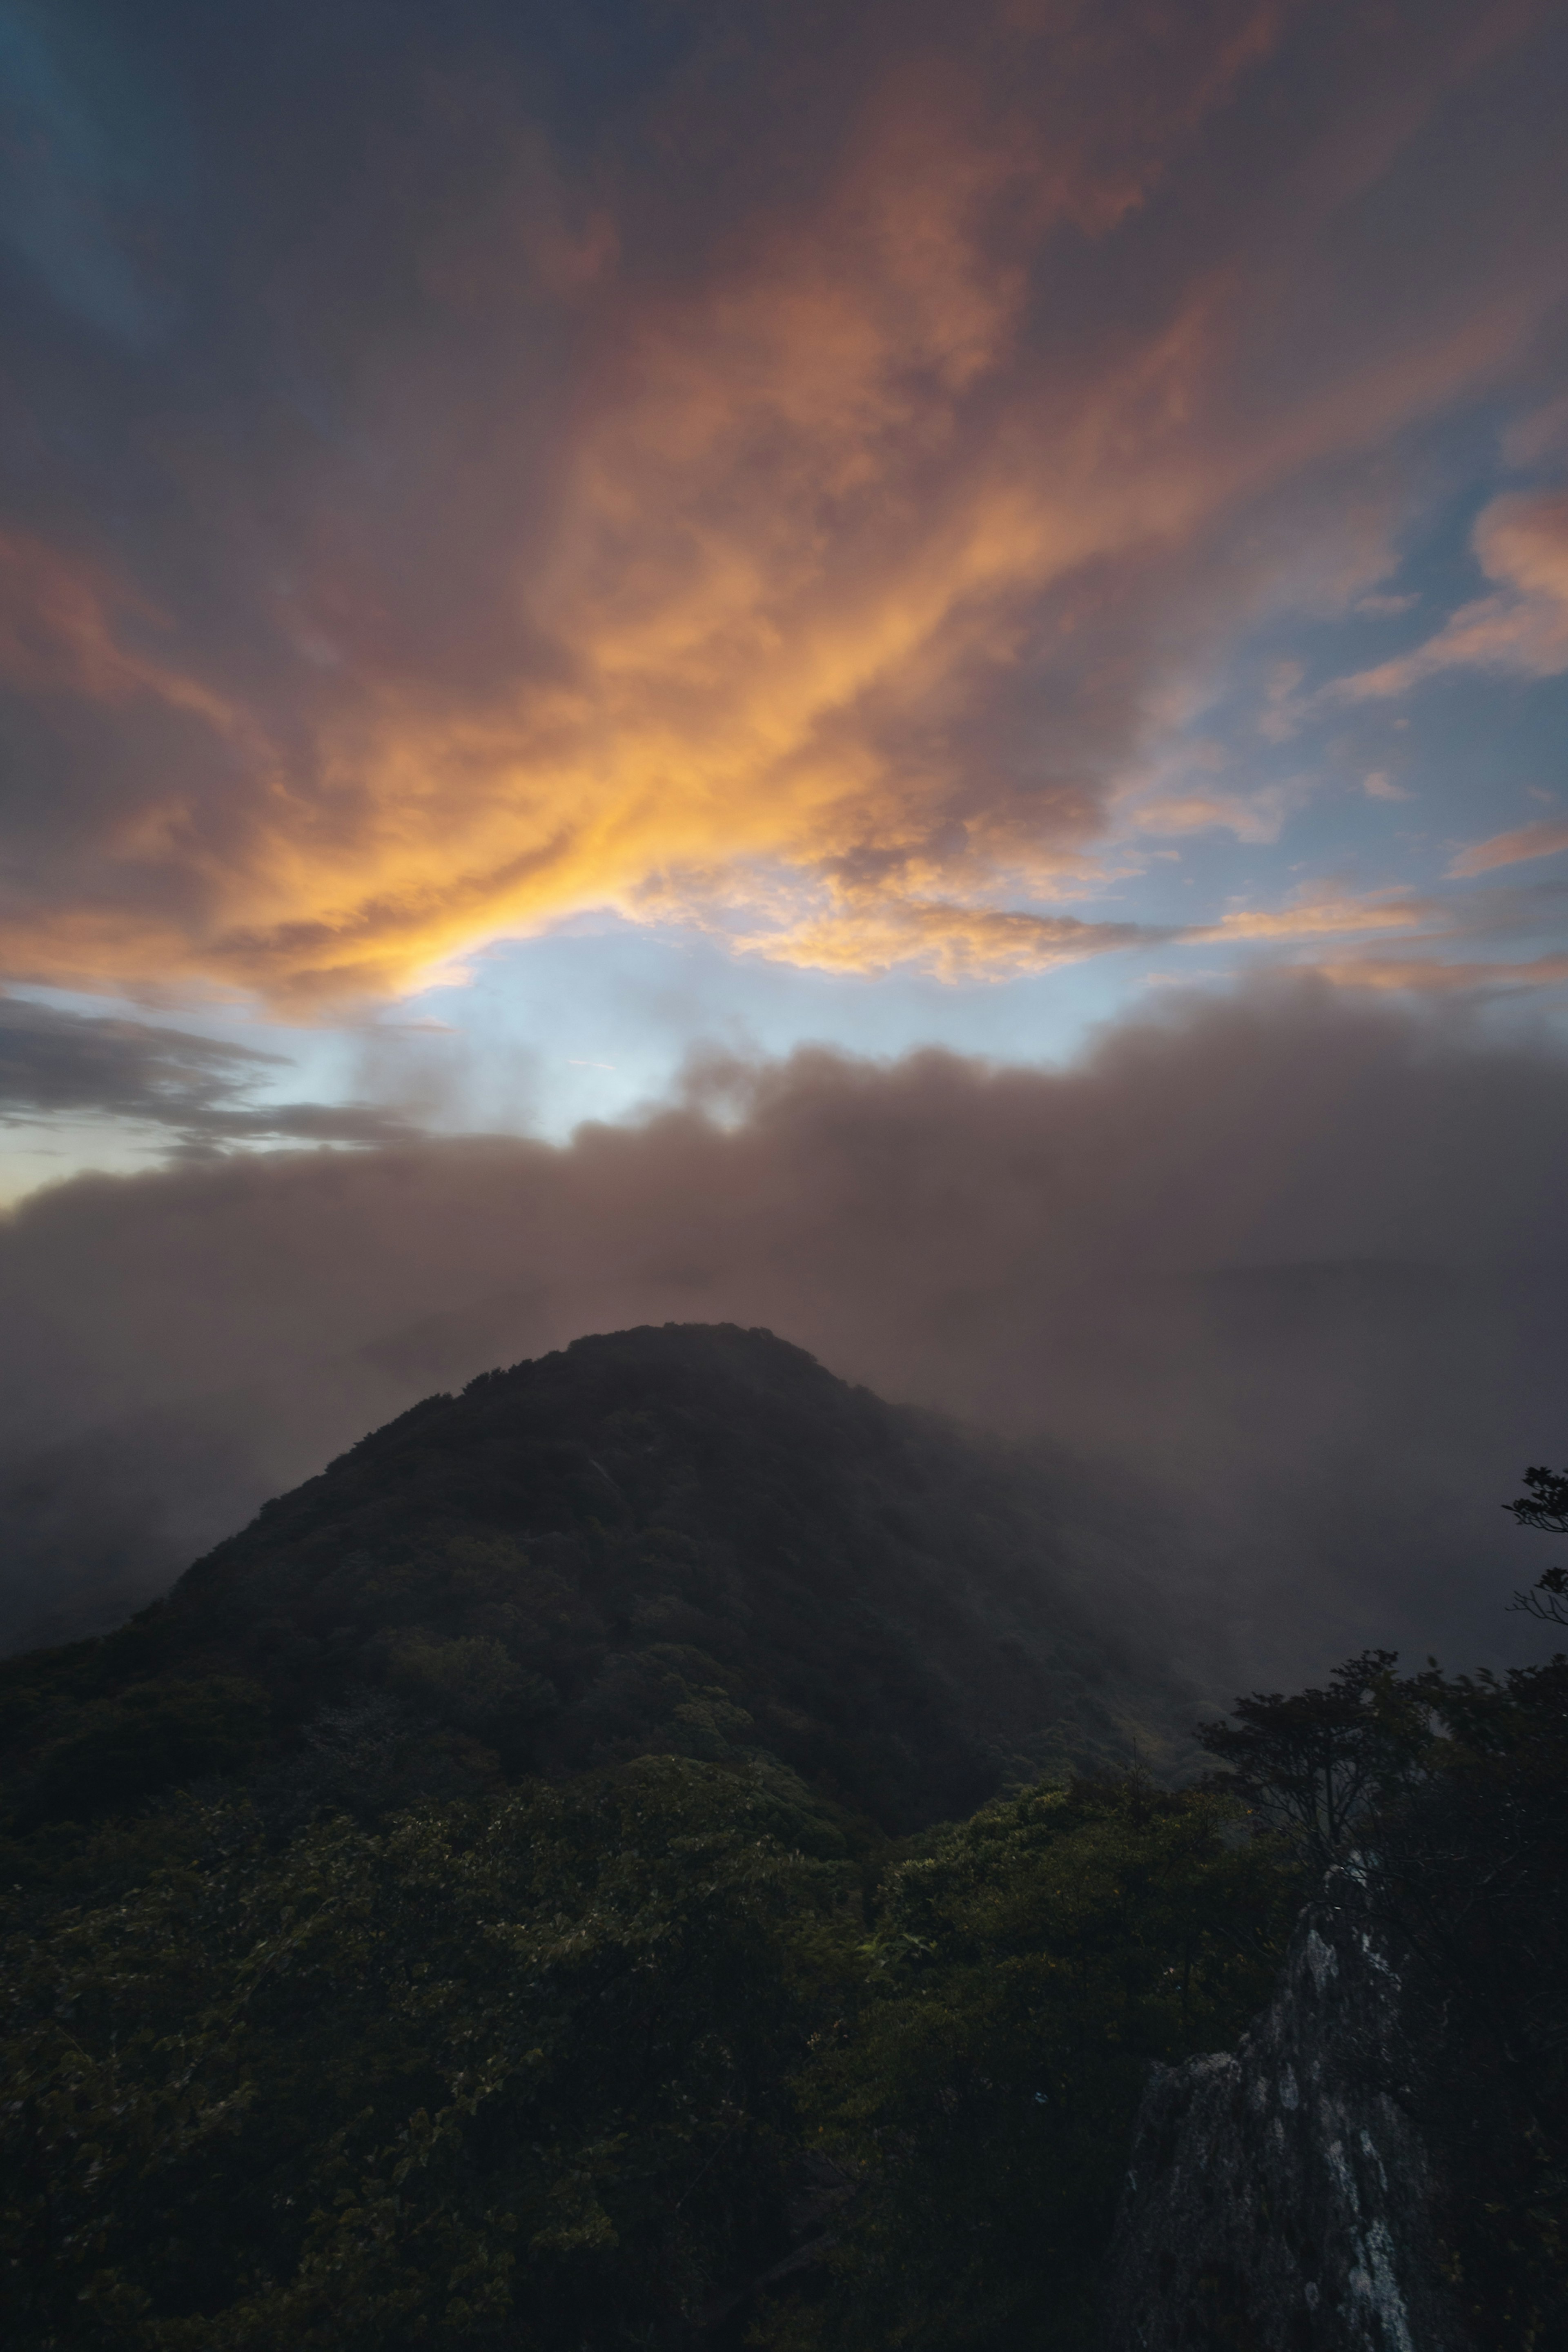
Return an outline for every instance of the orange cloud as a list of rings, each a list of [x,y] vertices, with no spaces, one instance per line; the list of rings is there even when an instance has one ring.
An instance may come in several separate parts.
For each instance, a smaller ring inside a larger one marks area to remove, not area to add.
[[[1137,925],[884,896],[845,904],[752,943],[767,954],[816,968],[868,972],[910,964],[947,981],[996,979],[1048,971],[1100,954],[1157,942],[1171,936],[1170,932]]]
[[[1277,910],[1246,909],[1232,913],[1215,924],[1186,934],[1194,940],[1284,940],[1344,934],[1417,929],[1441,919],[1441,909],[1432,901],[1396,892],[1372,898],[1319,897]]]
[[[74,558],[29,534],[0,532],[0,678],[33,696],[72,696],[116,705],[144,696],[200,717],[226,733],[236,725],[235,714],[221,699],[173,667],[122,642],[129,630],[166,631],[169,625],[144,599],[90,562]]]
[[[576,203],[534,133],[500,203],[509,226],[431,225],[405,342],[368,343],[341,436],[279,486],[265,509],[227,481],[210,492],[262,584],[252,629],[192,614],[183,635],[163,632],[147,608],[33,547],[0,656],[32,698],[76,699],[78,764],[118,777],[111,817],[82,816],[67,886],[17,889],[5,911],[11,970],[78,986],[161,982],[254,991],[289,1008],[404,989],[482,940],[611,908],[717,923],[749,950],[843,969],[1034,970],[1142,935],[1066,915],[1129,775],[1149,774],[1172,686],[1212,663],[1216,644],[1278,594],[1278,564],[1252,551],[1259,501],[1298,511],[1337,557],[1347,595],[1387,573],[1387,549],[1347,493],[1325,508],[1318,473],[1492,379],[1549,309],[1564,281],[1548,222],[1509,268],[1432,272],[1387,320],[1380,244],[1350,268],[1326,231],[1475,66],[1470,35],[1413,40],[1392,18],[1385,47],[1279,0],[1096,9],[1060,0],[948,19],[868,11],[802,163],[773,83],[709,99],[727,145],[711,189],[682,173],[687,123],[657,124],[658,171],[609,171]],[[1328,100],[1262,177],[1237,116],[1280,43],[1321,39]],[[1268,792],[1150,802],[1141,821],[1154,832],[1226,824],[1267,841],[1283,812]],[[1496,515],[1486,541],[1528,602],[1552,594],[1540,517]],[[1208,937],[1299,938],[1307,914],[1226,919]],[[641,241],[641,213],[657,202],[681,221]],[[1341,349],[1326,352],[1314,319],[1341,318]]]
[[[1452,993],[1488,989],[1530,989],[1568,982],[1568,954],[1554,954],[1520,961],[1486,961],[1415,958],[1358,958],[1316,964],[1310,968],[1320,976],[1340,986],[1432,993]]]

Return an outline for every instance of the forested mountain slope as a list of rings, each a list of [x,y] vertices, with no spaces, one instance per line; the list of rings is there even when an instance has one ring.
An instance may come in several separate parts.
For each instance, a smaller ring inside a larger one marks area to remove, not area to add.
[[[119,1809],[174,1785],[243,1771],[268,1776],[276,1802],[347,1802],[353,1811],[672,1751],[719,1762],[757,1751],[784,1760],[822,1795],[893,1832],[968,1811],[1021,1768],[1127,1761],[1135,1743],[1147,1757],[1191,1709],[1108,1654],[1051,1531],[1050,1501],[1038,1475],[941,1423],[841,1383],[804,1352],[761,1330],[671,1325],[593,1338],[426,1401],[370,1436],[192,1568],[165,1600],[107,1638],[8,1661],[0,1670],[13,1833]]]
[[[1392,1651],[1348,1660],[1324,1690],[1250,1696],[1196,1741],[1231,1768],[1223,1787],[1168,1787],[1126,1760],[1152,1683],[1110,1661],[1051,1527],[1051,1495],[1019,1462],[844,1385],[768,1333],[672,1326],[593,1339],[421,1405],[263,1513],[121,1632],[0,1669],[7,1845],[0,1864],[0,2336],[46,2352],[1104,2352],[1108,2247],[1150,2063],[1240,2077],[1303,1897],[1355,1845],[1354,1880],[1400,1969],[1410,2051],[1387,2045],[1431,2168],[1421,2211],[1476,2352],[1563,2340],[1564,1660],[1478,1678],[1397,1675]],[[1249,2188],[1216,2203],[1198,2248],[1156,2129],[1137,2292],[1121,2296],[1121,2342],[1333,2346],[1341,2294],[1321,2268],[1282,2294]],[[1302,2179],[1341,2178],[1329,2059],[1307,2035],[1268,2075],[1300,2128]],[[1521,1524],[1568,1532],[1568,1473],[1529,1472]],[[1028,1767],[1081,1759],[1122,1769],[1039,1778],[942,1822]],[[1550,1568],[1527,1607],[1561,1624],[1566,1570]],[[1342,2024],[1357,2053],[1383,2012],[1356,1994]],[[1223,2132],[1192,2139],[1211,2182]]]

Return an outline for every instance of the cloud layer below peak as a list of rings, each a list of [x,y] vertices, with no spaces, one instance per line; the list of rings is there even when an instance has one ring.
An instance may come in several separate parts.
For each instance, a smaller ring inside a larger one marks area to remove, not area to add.
[[[584,1128],[568,1147],[503,1137],[386,1144],[361,1154],[289,1152],[55,1187],[0,1220],[0,1494],[11,1532],[0,1588],[0,1638],[110,1620],[282,1487],[423,1394],[593,1330],[670,1319],[771,1326],[846,1376],[1006,1432],[1052,1463],[1065,1533],[1109,1625],[1137,1617],[1146,1636],[1226,1696],[1237,1677],[1299,1675],[1365,1642],[1407,1641],[1466,1663],[1509,1648],[1508,1593],[1538,1571],[1499,1509],[1526,1461],[1560,1459],[1563,1424],[1562,1170],[1568,1149],[1568,1065],[1560,1052],[1487,1042],[1463,1015],[1296,984],[1220,1003],[1172,1001],[1160,1017],[1114,1028],[1080,1065],[1055,1074],[928,1052],[880,1068],[822,1051],[775,1063],[718,1059],[690,1073],[686,1099],[634,1126]]]

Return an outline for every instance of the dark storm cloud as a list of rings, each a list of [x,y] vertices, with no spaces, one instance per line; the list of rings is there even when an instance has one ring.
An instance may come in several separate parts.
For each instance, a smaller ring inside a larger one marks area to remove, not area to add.
[[[633,1128],[585,1128],[568,1147],[503,1139],[229,1161],[127,1180],[84,1177],[22,1204],[0,1245],[0,1316],[8,1335],[3,1412],[12,1523],[5,1606],[14,1630],[69,1607],[74,1591],[148,1590],[252,1507],[423,1393],[591,1331],[671,1318],[767,1325],[889,1395],[934,1404],[1043,1446],[1056,1465],[1067,1531],[1110,1616],[1137,1612],[1200,1676],[1298,1673],[1366,1640],[1392,1640],[1467,1659],[1509,1646],[1501,1603],[1539,1565],[1498,1510],[1525,1462],[1561,1458],[1568,1412],[1561,1340],[1568,1282],[1561,1195],[1568,1151],[1568,1062],[1547,1047],[1489,1044],[1460,1019],[1306,989],[1182,1006],[1109,1033],[1083,1066],[1055,1075],[926,1053],[882,1068],[817,1052],[773,1066],[716,1063],[693,1075],[689,1100]]]
[[[247,1097],[271,1072],[289,1066],[285,1057],[174,1029],[116,1017],[83,1015],[0,994],[0,1124],[45,1119],[113,1119],[158,1131],[187,1152],[207,1151],[226,1144],[289,1139],[367,1145],[407,1139],[415,1130],[397,1112],[365,1104],[255,1103]]]

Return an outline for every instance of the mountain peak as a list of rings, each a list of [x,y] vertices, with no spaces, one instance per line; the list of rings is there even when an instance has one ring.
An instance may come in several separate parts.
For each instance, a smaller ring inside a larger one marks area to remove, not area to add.
[[[972,1809],[1011,1775],[1070,1761],[1124,1760],[1147,1729],[1141,1702],[1074,1594],[1045,1480],[1020,1459],[836,1378],[805,1350],[763,1328],[668,1324],[598,1335],[425,1399],[262,1511],[120,1633],[69,1651],[82,1702],[124,1715],[131,1691],[215,1691],[250,1694],[260,1759],[298,1759],[358,1710],[401,1758],[395,1793],[542,1773],[552,1777],[652,1752],[784,1763],[826,1797],[898,1832]]]

